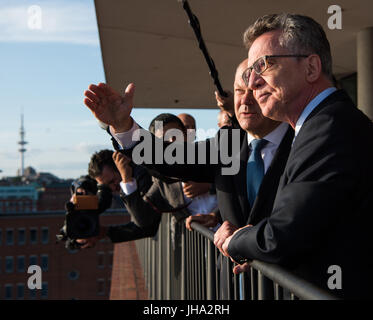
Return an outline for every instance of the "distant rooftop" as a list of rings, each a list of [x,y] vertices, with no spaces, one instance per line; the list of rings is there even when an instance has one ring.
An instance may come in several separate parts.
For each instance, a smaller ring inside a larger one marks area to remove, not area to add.
[[[5,177],[0,180],[0,186],[28,185],[37,184],[41,186],[55,187],[56,188],[69,186],[74,179],[62,179],[49,172],[37,172],[34,168],[29,166],[25,168],[23,176],[18,175],[14,177]]]

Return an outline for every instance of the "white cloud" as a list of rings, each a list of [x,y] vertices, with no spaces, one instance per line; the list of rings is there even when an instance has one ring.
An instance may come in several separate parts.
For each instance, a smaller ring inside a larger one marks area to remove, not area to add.
[[[0,8],[0,42],[59,42],[90,45],[99,45],[99,41],[97,27],[95,12],[93,1],[76,2],[56,1],[41,2],[37,4],[30,1],[18,1],[16,5],[8,4]],[[37,6],[41,9],[41,29],[33,29],[29,26],[39,25],[35,22],[39,21],[35,11],[29,10],[32,5]]]
[[[95,152],[99,151],[103,149],[112,149],[111,145],[110,144],[106,145],[98,144],[92,144],[85,142],[81,142],[73,147],[73,151],[87,154],[91,155]]]

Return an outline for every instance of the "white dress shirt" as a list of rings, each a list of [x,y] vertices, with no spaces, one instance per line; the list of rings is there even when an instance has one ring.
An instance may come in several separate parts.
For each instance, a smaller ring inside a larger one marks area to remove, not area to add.
[[[305,108],[298,119],[295,128],[295,130],[294,141],[297,136],[306,119],[309,115],[320,103],[337,90],[335,87],[330,87],[319,94],[312,100],[310,102]]]
[[[289,127],[290,126],[286,123],[281,123],[278,127],[264,137],[262,138],[268,141],[268,143],[262,148],[261,153],[262,158],[264,163],[264,172],[266,173],[267,169],[268,169],[279,146]],[[247,137],[249,148],[251,149],[250,143],[255,139],[251,134],[247,133]]]
[[[184,193],[183,195],[185,204],[186,204],[193,200],[191,204],[187,208],[191,215],[194,215],[199,213],[204,214],[210,213],[216,209],[218,205],[217,204],[217,199],[215,195],[208,193],[203,194],[192,198],[188,198]],[[137,190],[137,184],[135,178],[131,181],[126,183],[121,181],[120,183],[121,188],[125,195],[129,195]],[[181,184],[184,186],[184,183]]]
[[[140,126],[134,121],[133,120],[133,125],[131,129],[125,132],[119,133],[115,133],[110,125],[109,129],[111,134],[121,147],[123,149],[129,149],[135,145],[138,140],[139,136],[137,133],[140,133],[136,130],[140,129]]]

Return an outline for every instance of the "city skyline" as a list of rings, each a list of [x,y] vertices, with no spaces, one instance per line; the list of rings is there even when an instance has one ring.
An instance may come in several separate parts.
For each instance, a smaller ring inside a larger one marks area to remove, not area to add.
[[[0,178],[18,175],[17,171],[21,166],[21,159],[18,149],[20,122],[20,114],[24,114],[25,139],[28,143],[25,155],[25,168],[30,166],[39,172],[50,172],[61,178],[75,178],[86,173],[91,153],[106,148],[112,149],[110,138],[99,126],[89,110],[83,105],[83,93],[90,83],[105,82],[94,4],[93,1],[82,1],[62,0],[48,1],[42,0],[34,3],[27,0],[19,0],[15,1],[3,0],[0,5],[0,38],[2,75],[0,79],[0,102],[4,121],[0,127]],[[181,113],[185,112],[190,113],[197,119],[197,127],[204,130],[217,129],[216,120],[218,110],[159,109],[134,109],[133,114],[142,127],[147,127],[152,119],[161,112]],[[40,29],[30,29],[30,8],[36,4],[41,10],[42,23]]]

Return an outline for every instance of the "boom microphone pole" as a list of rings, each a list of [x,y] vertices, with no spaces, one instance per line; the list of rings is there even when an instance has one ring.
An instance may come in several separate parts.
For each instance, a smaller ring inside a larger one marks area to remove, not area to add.
[[[198,18],[194,15],[190,8],[189,4],[187,0],[177,0],[183,3],[183,8],[186,12],[189,19],[189,23],[193,29],[197,39],[199,47],[202,52],[210,70],[210,74],[214,81],[214,83],[220,95],[227,98],[227,94],[224,91],[220,83],[218,76],[218,72],[216,68],[213,60],[209,54],[201,33],[201,30]]]

